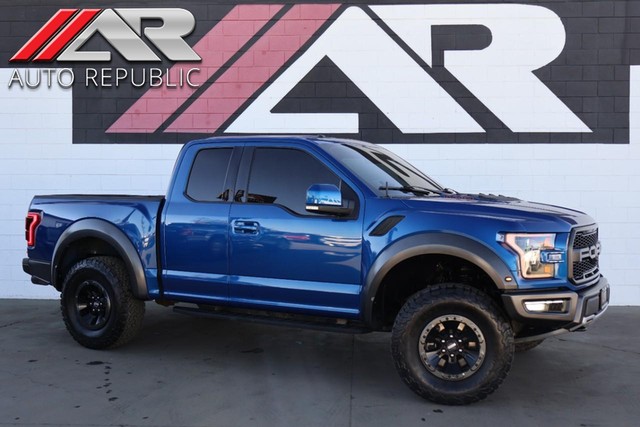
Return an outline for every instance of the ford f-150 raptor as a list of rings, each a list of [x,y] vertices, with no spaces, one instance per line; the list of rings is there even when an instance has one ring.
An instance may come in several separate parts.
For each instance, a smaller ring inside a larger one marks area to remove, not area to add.
[[[583,328],[607,310],[610,286],[599,270],[600,245],[595,220],[578,211],[501,196],[460,193],[444,187],[396,155],[372,143],[319,137],[228,137],[193,141],[184,146],[177,160],[167,196],[35,196],[25,219],[28,256],[22,262],[33,283],[51,285],[61,292],[61,313],[70,335],[83,346],[96,349],[116,347],[132,339],[141,326],[146,301],[152,300],[184,313],[351,332],[390,331],[392,355],[401,378],[417,394],[435,402],[460,405],[483,399],[500,385],[511,367],[514,351],[531,349],[548,336]]]

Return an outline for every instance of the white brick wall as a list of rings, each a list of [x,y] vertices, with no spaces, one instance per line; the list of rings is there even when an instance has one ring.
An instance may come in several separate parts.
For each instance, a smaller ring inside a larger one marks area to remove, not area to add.
[[[167,186],[174,162],[180,147],[176,145],[72,145],[72,101],[71,92],[55,86],[49,89],[43,87],[36,90],[20,89],[15,86],[11,89],[2,84],[0,91],[0,297],[43,298],[57,297],[57,293],[51,288],[32,285],[21,269],[21,260],[25,254],[24,231],[24,215],[34,194],[75,193],[164,194]],[[5,82],[9,80],[9,69],[0,69],[0,81]]]
[[[640,251],[636,243],[640,238],[640,67],[631,67],[631,145],[542,145],[391,145],[387,147],[409,160],[445,185],[463,191],[507,194],[525,199],[561,205],[586,211],[597,219],[600,225],[603,250],[601,265],[613,287],[612,302],[617,305],[640,305]],[[44,193],[106,193],[161,194],[165,192],[179,145],[72,145],[71,92],[57,88],[32,90],[9,89],[2,84],[0,94],[0,297],[53,298],[58,296],[51,288],[32,285],[21,269],[21,260],[25,254],[24,231],[24,217],[32,195]],[[0,69],[0,81],[8,82],[10,69]]]

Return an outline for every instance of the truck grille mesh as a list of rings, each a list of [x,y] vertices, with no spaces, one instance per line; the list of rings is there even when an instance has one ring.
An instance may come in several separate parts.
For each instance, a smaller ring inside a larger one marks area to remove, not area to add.
[[[572,267],[570,273],[570,278],[575,284],[580,286],[589,284],[599,278],[599,252],[598,231],[597,227],[584,230],[579,230],[574,233],[572,237],[573,241],[570,247],[572,248],[572,254],[570,258],[572,261]],[[580,256],[585,252],[589,252],[596,256]]]

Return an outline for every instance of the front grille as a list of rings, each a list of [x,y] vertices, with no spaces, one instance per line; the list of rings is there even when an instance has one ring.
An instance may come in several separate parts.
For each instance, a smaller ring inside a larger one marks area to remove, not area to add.
[[[580,231],[576,232],[573,245],[571,246],[575,249],[585,248],[598,244],[598,230],[596,229],[594,230],[584,231]]]
[[[598,231],[597,227],[593,226],[574,230],[572,234],[572,242],[570,245],[570,258],[571,262],[570,266],[569,277],[577,286],[584,286],[593,283],[600,277],[599,268],[599,259],[600,245],[598,239]]]

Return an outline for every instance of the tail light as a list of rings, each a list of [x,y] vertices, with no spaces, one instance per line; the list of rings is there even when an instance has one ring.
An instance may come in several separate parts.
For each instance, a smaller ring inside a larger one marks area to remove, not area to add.
[[[41,221],[41,213],[37,212],[29,212],[26,217],[25,222],[25,236],[27,243],[28,247],[34,247],[36,242],[36,230]]]

